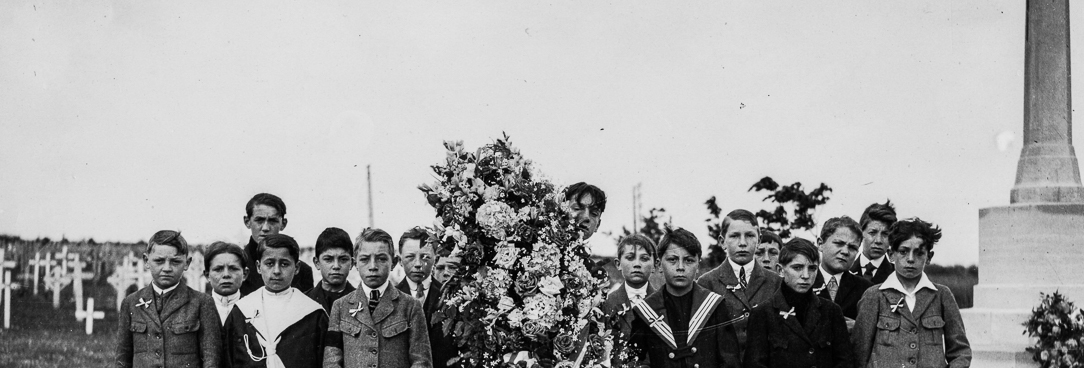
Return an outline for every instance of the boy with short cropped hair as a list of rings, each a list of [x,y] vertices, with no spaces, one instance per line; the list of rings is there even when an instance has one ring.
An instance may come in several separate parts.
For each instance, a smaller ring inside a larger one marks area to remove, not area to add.
[[[783,246],[783,243],[780,237],[769,229],[763,228],[760,231],[760,243],[755,253],[756,263],[769,272],[775,273],[779,271],[776,267],[779,261],[779,257]]]
[[[610,292],[606,299],[599,307],[606,315],[612,317],[617,313],[631,307],[631,301],[645,298],[655,292],[648,282],[649,276],[653,273],[658,262],[655,244],[651,239],[641,234],[632,234],[622,239],[618,246],[618,257],[615,261],[615,264],[621,272],[624,281],[621,286]],[[627,336],[631,327],[630,323],[634,317],[633,313],[626,313],[616,327]]]
[[[116,362],[117,367],[218,367],[221,350],[221,328],[214,301],[209,296],[196,291],[180,282],[191,261],[187,243],[178,231],[164,230],[155,233],[151,238],[143,257],[152,278],[151,284],[125,298],[120,308]]]
[[[631,344],[641,350],[639,356],[640,364],[655,367],[738,367],[740,363],[738,357],[739,347],[733,319],[728,318],[727,306],[722,302],[723,296],[707,289],[694,281],[702,253],[701,245],[692,233],[684,229],[668,230],[658,245],[660,263],[666,283],[664,287],[646,298],[633,301],[633,309],[637,318],[632,322]]]
[[[322,279],[319,284],[305,294],[324,307],[324,311],[330,311],[334,301],[355,290],[355,289],[347,280],[354,261],[354,253],[352,241],[349,236],[344,230],[333,227],[328,227],[320,234],[315,245],[316,254],[312,260],[321,273]]]
[[[779,258],[780,274],[784,281],[768,306],[752,311],[748,326],[748,343],[744,358],[744,368],[756,368],[853,367],[854,357],[845,320],[840,307],[829,301],[816,296],[811,291],[819,266],[819,252],[810,242],[788,242],[781,251]]]
[[[868,362],[875,362],[880,366],[954,367],[952,368],[970,367],[972,353],[958,306],[952,293],[947,286],[932,283],[924,272],[924,268],[933,256],[933,247],[941,239],[941,230],[929,222],[915,218],[897,222],[888,229],[889,256],[895,265],[895,271],[882,285],[866,290],[859,303],[859,313],[852,335],[859,366],[865,367]]]
[[[327,331],[323,367],[328,368],[410,367],[417,368],[433,367],[425,314],[420,301],[390,285],[388,278],[391,268],[399,261],[392,236],[381,229],[367,228],[356,239],[355,254],[358,270],[362,278],[360,288],[333,303]]]
[[[226,345],[225,360],[233,367],[301,368],[320,366],[323,356],[323,337],[328,325],[327,314],[320,305],[306,296],[299,290],[291,286],[294,277],[298,274],[300,249],[293,237],[282,234],[272,234],[261,239],[257,251],[257,271],[262,278],[264,285],[239,300],[227,318],[224,335]]]
[[[215,242],[209,247],[204,259],[205,267],[204,272],[212,289],[211,294],[223,325],[234,305],[241,298],[240,288],[243,281],[247,277],[249,270],[245,265],[247,264],[244,252],[238,245],[224,242]]]
[[[889,200],[883,204],[877,203],[869,205],[862,213],[859,223],[862,230],[862,251],[858,258],[851,267],[851,272],[868,280],[873,284],[880,284],[886,281],[889,275],[895,271],[894,265],[887,258],[887,229],[897,221],[895,209]]]

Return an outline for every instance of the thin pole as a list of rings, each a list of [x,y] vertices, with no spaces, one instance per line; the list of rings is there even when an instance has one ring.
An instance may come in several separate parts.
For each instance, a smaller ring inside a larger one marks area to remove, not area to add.
[[[369,227],[375,227],[373,208],[372,190],[370,165],[366,165],[367,176],[368,206],[368,213]]]

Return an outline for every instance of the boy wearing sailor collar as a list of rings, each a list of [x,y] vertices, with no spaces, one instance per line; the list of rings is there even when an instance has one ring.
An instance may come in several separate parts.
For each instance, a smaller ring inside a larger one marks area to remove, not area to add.
[[[421,302],[412,296],[390,286],[388,276],[392,267],[399,262],[391,235],[381,229],[367,228],[356,238],[355,255],[358,270],[362,278],[361,287],[333,303],[326,337],[323,368],[367,368],[371,367],[394,368],[406,367],[417,368],[431,368],[433,364],[425,314]]]
[[[259,242],[257,270],[264,282],[264,286],[243,297],[236,303],[225,324],[226,359],[232,367],[298,368],[319,366],[323,358],[323,335],[327,328],[328,318],[321,305],[290,285],[298,272],[299,246],[293,238],[282,234],[267,235]]]
[[[694,283],[702,252],[700,243],[692,233],[684,229],[668,230],[659,243],[660,264],[667,284],[661,289],[643,299],[632,302],[637,318],[633,321],[631,343],[642,351],[639,355],[641,365],[656,367],[708,368],[713,367],[739,367],[738,342],[733,319],[729,319],[727,309],[722,296]]]
[[[897,222],[888,228],[889,256],[895,266],[895,270],[884,283],[866,290],[858,304],[859,312],[852,336],[859,367],[884,367],[943,367],[962,368],[970,366],[972,354],[958,306],[952,293],[948,287],[930,282],[923,270],[933,256],[932,248],[941,237],[941,230],[929,222],[916,218]]]
[[[191,289],[180,281],[191,260],[188,254],[188,245],[178,231],[162,230],[151,236],[144,258],[147,269],[151,272],[152,284],[126,297],[122,303],[119,318],[118,341],[116,359],[118,367],[219,367],[219,358],[221,351],[221,330],[215,304],[211,297]]]

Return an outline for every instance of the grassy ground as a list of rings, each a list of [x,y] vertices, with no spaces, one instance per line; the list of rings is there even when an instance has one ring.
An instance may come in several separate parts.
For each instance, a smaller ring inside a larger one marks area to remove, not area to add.
[[[70,295],[70,286],[63,295],[61,309],[53,310],[51,294],[27,295],[16,296],[13,301],[12,310],[11,329],[6,330],[0,329],[0,367],[31,367],[35,368],[58,367],[72,368],[77,367],[113,367],[113,354],[115,350],[115,336],[117,316],[112,288],[107,285],[88,287],[88,295],[96,298],[96,310],[105,311],[105,320],[94,320],[94,335],[85,335],[85,323],[74,319],[74,303]]]

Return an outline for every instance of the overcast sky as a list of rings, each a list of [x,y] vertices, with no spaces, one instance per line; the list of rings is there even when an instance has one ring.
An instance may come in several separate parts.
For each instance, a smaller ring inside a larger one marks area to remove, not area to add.
[[[1024,1],[809,1],[561,2],[204,2],[0,2],[0,234],[138,241],[161,229],[180,229],[190,242],[245,241],[244,204],[255,192],[274,192],[287,202],[288,233],[309,245],[326,226],[344,227],[353,237],[366,225],[365,166],[372,165],[376,225],[396,235],[411,226],[431,224],[434,213],[416,187],[433,180],[428,166],[443,160],[442,140],[463,140],[469,148],[488,143],[505,132],[556,183],[591,182],[611,196],[601,230],[615,231],[632,224],[631,187],[642,182],[644,210],[665,206],[677,226],[693,229],[707,246],[704,200],[717,195],[724,210],[768,208],[748,187],[763,176],[814,187],[822,181],[835,189],[817,219],[846,215],[857,218],[866,204],[891,198],[902,217],[919,216],[945,228],[934,263],[974,264],[978,255],[978,209],[1008,204],[1020,150],[1023,109]]]

